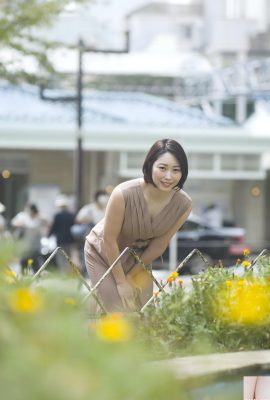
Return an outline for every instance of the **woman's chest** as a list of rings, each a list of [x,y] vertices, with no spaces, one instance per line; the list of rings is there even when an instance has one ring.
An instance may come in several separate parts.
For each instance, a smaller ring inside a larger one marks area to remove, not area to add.
[[[149,199],[146,196],[145,200],[145,204],[147,211],[149,215],[152,219],[159,215],[166,207],[169,204],[170,200],[171,199],[162,200],[164,201]]]

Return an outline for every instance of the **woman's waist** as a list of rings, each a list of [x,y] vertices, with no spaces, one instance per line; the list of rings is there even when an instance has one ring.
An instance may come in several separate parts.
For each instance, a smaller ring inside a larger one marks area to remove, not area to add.
[[[125,247],[129,247],[135,249],[133,250],[145,249],[149,244],[151,240],[152,239],[135,239],[137,240],[131,239],[120,239],[118,242],[119,247],[120,249],[124,249]]]

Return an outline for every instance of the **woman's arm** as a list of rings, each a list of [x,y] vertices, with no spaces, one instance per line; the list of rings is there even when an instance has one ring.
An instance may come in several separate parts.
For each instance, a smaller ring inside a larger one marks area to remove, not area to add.
[[[123,196],[121,191],[116,188],[112,193],[108,202],[105,215],[104,228],[104,242],[106,254],[108,261],[110,265],[116,260],[120,253],[119,248],[117,241],[120,234],[124,218],[125,204]],[[113,269],[112,272],[117,285],[117,289],[122,300],[124,306],[128,307],[132,306],[131,304],[134,298],[134,294],[133,289],[127,280],[120,260]]]
[[[170,240],[173,236],[181,227],[184,223],[188,217],[192,209],[191,205],[188,210],[181,216],[165,234],[159,237],[152,239],[150,243],[142,254],[141,258],[145,265],[151,264],[152,262],[163,254],[166,249],[168,245]]]
[[[244,400],[254,400],[255,398],[255,390],[256,388],[257,376],[245,376],[244,379]]]

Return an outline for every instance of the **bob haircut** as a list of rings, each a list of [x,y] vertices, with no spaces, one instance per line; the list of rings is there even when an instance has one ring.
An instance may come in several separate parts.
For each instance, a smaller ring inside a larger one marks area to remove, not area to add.
[[[162,155],[168,152],[172,154],[176,158],[180,165],[182,174],[181,178],[178,183],[174,188],[178,190],[182,189],[188,175],[188,163],[186,154],[184,150],[180,144],[176,141],[172,139],[163,139],[155,142],[150,149],[145,159],[142,170],[143,172],[145,182],[156,186],[153,181],[152,176],[152,170],[154,162]]]

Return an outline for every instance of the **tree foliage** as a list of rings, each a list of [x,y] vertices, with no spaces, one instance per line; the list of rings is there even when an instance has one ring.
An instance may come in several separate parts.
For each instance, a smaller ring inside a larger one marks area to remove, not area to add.
[[[24,81],[33,83],[40,79],[41,72],[54,73],[53,67],[48,57],[48,50],[60,45],[60,43],[51,41],[38,35],[38,29],[50,26],[64,9],[72,0],[0,0],[0,78],[10,81],[14,83]],[[82,3],[87,0],[76,0],[71,3]],[[35,68],[28,68],[30,64],[35,66]]]

